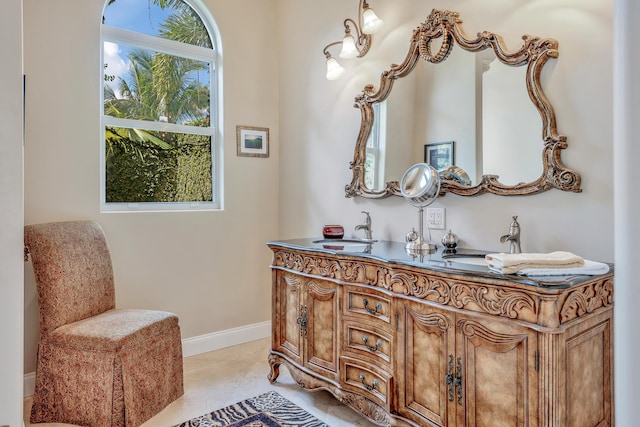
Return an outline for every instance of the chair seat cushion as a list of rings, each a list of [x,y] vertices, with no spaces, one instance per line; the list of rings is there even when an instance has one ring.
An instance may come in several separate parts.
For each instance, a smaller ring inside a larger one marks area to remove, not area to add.
[[[112,309],[98,315],[59,327],[52,332],[48,341],[53,345],[81,350],[112,352],[119,352],[130,344],[135,344],[160,334],[166,334],[178,325],[178,318],[175,314],[163,311],[135,309]]]

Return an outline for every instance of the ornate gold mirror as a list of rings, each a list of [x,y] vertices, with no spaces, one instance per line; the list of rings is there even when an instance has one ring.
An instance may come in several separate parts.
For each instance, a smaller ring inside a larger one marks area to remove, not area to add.
[[[437,168],[442,181],[441,191],[470,196],[488,192],[500,195],[529,195],[555,188],[565,191],[581,192],[579,174],[563,165],[560,151],[567,148],[566,137],[558,134],[555,113],[541,86],[541,73],[548,59],[558,57],[557,40],[523,36],[523,45],[516,51],[508,51],[499,35],[488,32],[479,33],[475,39],[465,37],[458,12],[434,9],[424,22],[414,30],[407,55],[400,65],[392,64],[390,69],[382,73],[379,86],[367,85],[356,98],[355,107],[361,110],[361,125],[351,166],[353,174],[352,182],[346,186],[346,197],[382,198],[401,194],[398,181],[403,172],[412,164],[424,162]]]

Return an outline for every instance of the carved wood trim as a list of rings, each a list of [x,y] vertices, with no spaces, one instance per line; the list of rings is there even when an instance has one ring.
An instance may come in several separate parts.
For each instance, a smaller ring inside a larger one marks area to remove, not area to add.
[[[533,287],[531,291],[506,288],[478,278],[462,278],[458,275],[428,271],[419,272],[403,267],[391,268],[382,262],[354,260],[354,258],[316,255],[287,250],[274,249],[274,266],[338,281],[374,286],[403,295],[415,297],[443,305],[507,318],[520,320],[548,327],[555,327],[559,324],[587,315],[598,308],[613,305],[613,280],[607,279],[586,285],[571,291],[565,296],[536,294]],[[549,307],[562,307],[559,313]]]
[[[274,257],[273,265],[307,274],[319,276],[331,279],[380,287],[389,290],[391,289],[388,284],[390,277],[387,268],[378,264],[360,261],[354,261],[346,259],[337,259],[331,256],[325,257],[317,255],[305,254],[303,255],[297,252],[285,251],[276,251]]]
[[[452,326],[449,321],[447,317],[440,313],[422,314],[408,308],[407,309],[407,313],[409,314],[416,324],[422,327],[432,328],[436,328],[436,327],[442,331],[446,331],[448,329]]]
[[[368,189],[364,183],[366,154],[366,145],[370,135],[374,120],[373,104],[384,101],[390,94],[395,81],[411,73],[420,58],[432,63],[442,62],[448,57],[455,41],[463,49],[473,52],[492,49],[499,61],[510,66],[527,66],[526,85],[530,99],[538,110],[542,120],[542,141],[544,145],[542,153],[543,169],[540,177],[533,182],[508,185],[500,183],[496,175],[483,175],[481,182],[475,186],[465,186],[457,182],[444,180],[441,186],[441,193],[449,192],[465,196],[472,196],[488,192],[500,195],[530,195],[556,188],[564,191],[581,192],[581,177],[577,172],[564,166],[561,159],[561,150],[567,148],[566,136],[558,134],[555,112],[542,88],[540,76],[544,66],[549,59],[558,57],[558,42],[552,39],[522,35],[523,45],[517,50],[512,52],[507,50],[500,35],[486,31],[477,34],[476,38],[467,38],[462,28],[462,23],[457,12],[434,9],[424,22],[414,29],[406,56],[400,65],[393,64],[381,74],[379,86],[376,90],[372,84],[366,85],[362,93],[356,96],[354,106],[361,111],[361,125],[350,167],[352,171],[352,182],[345,187],[345,197],[385,198],[392,195],[401,196],[398,181],[389,181],[382,190]],[[442,37],[443,41],[438,53],[431,52],[431,41]]]
[[[484,341],[490,342],[495,345],[495,349],[504,352],[511,350],[527,340],[528,336],[527,334],[516,335],[510,334],[501,334],[490,330],[486,328],[476,320],[462,319],[457,321],[457,329],[466,340],[471,340],[476,337]]]
[[[297,275],[289,273],[289,274],[282,275],[284,280],[288,286],[301,286],[303,282],[301,277]]]
[[[584,286],[580,287],[570,292],[568,296],[564,302],[560,311],[560,322],[563,324],[575,319],[591,313],[602,307],[613,305],[613,282],[610,278]]]
[[[470,309],[474,311],[481,311],[493,315],[523,320],[534,319],[537,313],[538,305],[536,300],[530,295],[525,292],[501,289],[494,286],[476,286],[460,283],[456,283],[452,289],[452,295],[453,305],[459,308]],[[533,317],[527,316],[530,313]]]

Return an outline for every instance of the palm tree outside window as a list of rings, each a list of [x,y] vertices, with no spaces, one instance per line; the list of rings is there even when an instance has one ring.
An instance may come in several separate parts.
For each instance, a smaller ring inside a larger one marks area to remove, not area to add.
[[[217,108],[219,100],[218,66],[219,62],[212,18],[194,0],[192,4],[184,0],[108,0],[105,6],[102,25],[103,93],[101,176],[101,207],[103,211],[221,209],[221,151]]]

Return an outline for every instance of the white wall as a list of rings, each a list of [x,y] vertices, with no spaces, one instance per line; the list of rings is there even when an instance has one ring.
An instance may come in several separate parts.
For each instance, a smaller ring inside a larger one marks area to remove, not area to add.
[[[640,299],[640,288],[637,277],[638,243],[640,236],[640,206],[639,195],[640,171],[637,166],[637,162],[640,157],[640,146],[637,141],[640,130],[640,85],[637,78],[640,73],[640,58],[638,54],[637,42],[640,38],[640,29],[637,24],[640,17],[640,4],[635,0],[622,0],[616,2],[615,28],[617,29],[614,46],[615,58],[614,92],[615,100],[614,110],[615,170],[619,172],[615,177],[615,235],[616,269],[615,326],[615,379],[616,413],[617,425],[622,426],[636,425],[640,395],[637,385],[640,381],[640,366],[636,360],[640,350],[640,315],[636,305]]]
[[[360,115],[353,101],[367,83],[378,84],[380,73],[392,63],[400,63],[406,54],[412,30],[435,8],[456,8],[469,35],[486,30],[502,34],[508,46],[519,46],[523,33],[554,38],[559,41],[560,57],[550,62],[542,76],[546,93],[555,108],[560,133],[567,136],[569,148],[562,153],[565,164],[581,173],[583,192],[578,194],[553,190],[539,195],[524,197],[477,196],[472,198],[448,195],[434,205],[446,207],[446,223],[459,237],[463,246],[493,250],[507,250],[497,238],[507,232],[512,215],[518,215],[522,230],[522,246],[525,251],[569,250],[592,259],[613,262],[612,101],[612,1],[593,0],[577,2],[573,0],[482,1],[460,0],[453,7],[449,0],[387,2],[375,0],[371,5],[386,24],[373,38],[373,46],[365,59],[341,60],[347,71],[339,81],[324,80],[323,46],[342,37],[342,19],[357,16],[357,2],[338,0],[315,1],[281,0],[282,27],[288,29],[281,37],[281,100],[280,123],[281,145],[281,201],[280,210],[281,238],[319,235],[323,224],[343,224],[350,235],[363,218],[362,210],[372,212],[374,238],[399,241],[417,222],[416,210],[397,197],[382,200],[348,199],[344,198],[344,186],[352,180],[349,166],[360,124]],[[444,231],[434,234],[439,239]]]
[[[23,250],[22,153],[22,9],[20,0],[3,1],[0,17],[0,57],[4,61],[0,71],[0,142],[0,326],[0,415],[0,425],[8,425],[16,427],[22,423],[22,371],[23,361],[22,354],[23,324],[22,320],[23,294]]]
[[[276,0],[203,0],[217,22],[222,41],[224,84],[224,211],[187,213],[99,213],[100,94],[102,81],[99,35],[104,0],[56,0],[50,1],[24,0],[25,66],[28,82],[26,119],[25,180],[25,223],[80,219],[92,219],[102,223],[110,243],[115,272],[117,305],[121,307],[140,307],[173,311],[180,317],[183,339],[270,320],[270,252],[264,242],[278,237],[278,180],[279,158],[278,110],[276,38],[277,18]],[[37,307],[32,272],[27,266],[25,281],[25,373],[35,370],[35,352],[38,330]],[[236,157],[236,128],[238,124],[270,128],[270,158]]]

